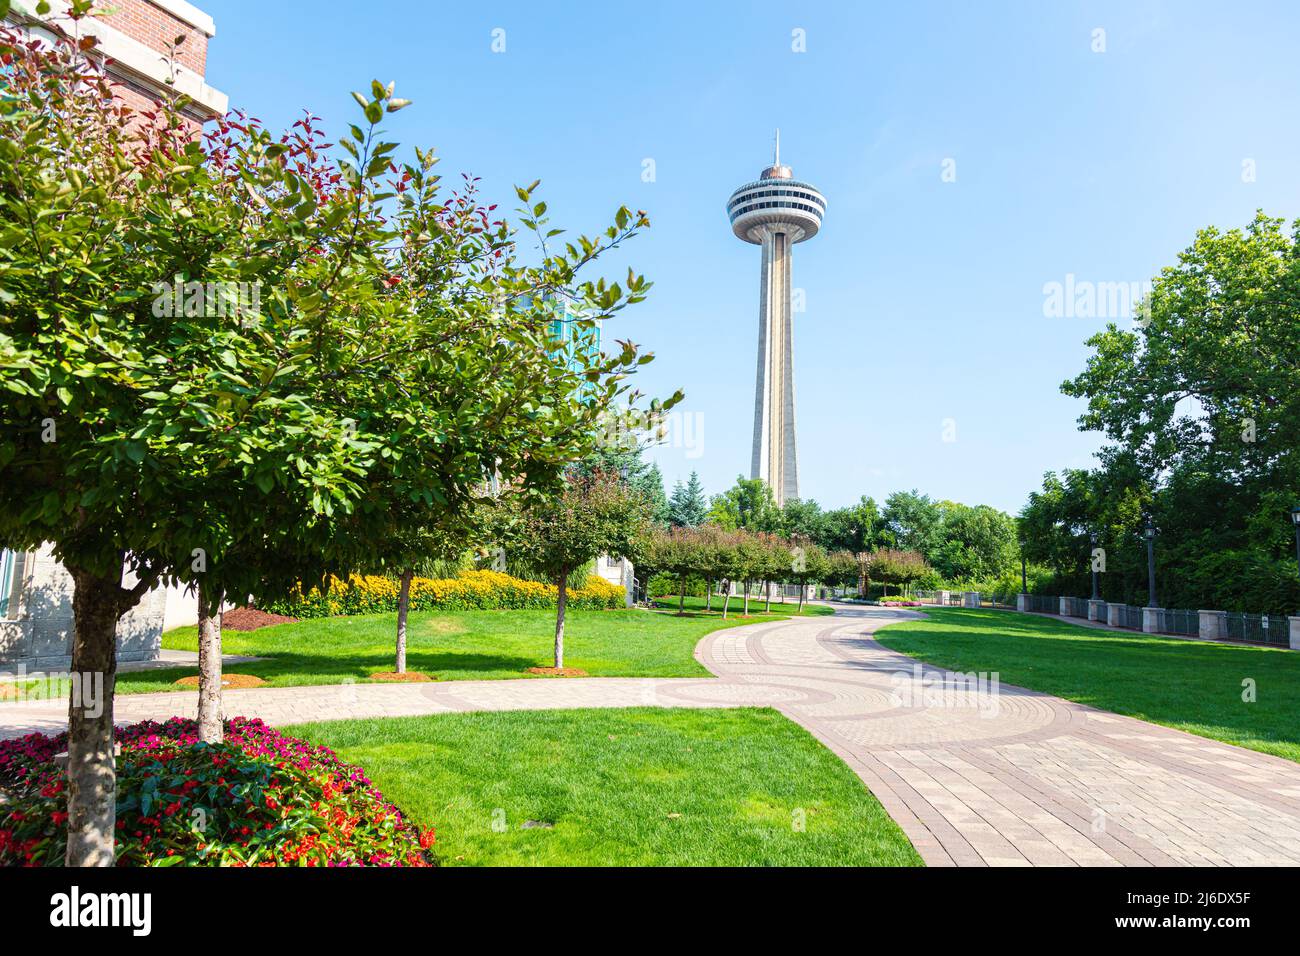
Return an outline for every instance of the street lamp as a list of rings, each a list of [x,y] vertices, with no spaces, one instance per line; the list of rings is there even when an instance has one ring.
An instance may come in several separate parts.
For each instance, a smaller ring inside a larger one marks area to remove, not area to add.
[[[1089,560],[1091,569],[1092,591],[1092,600],[1095,601],[1099,600],[1097,560],[1096,552],[1098,539],[1096,532],[1092,532],[1089,536],[1090,548]]]
[[[1295,531],[1298,567],[1300,567],[1300,503],[1291,508],[1291,514]]]
[[[1149,593],[1148,607],[1157,607],[1156,594],[1154,553],[1153,546],[1156,533],[1151,516],[1147,515],[1143,536],[1146,541],[1147,549]],[[1300,530],[1297,530],[1298,540],[1300,542]]]

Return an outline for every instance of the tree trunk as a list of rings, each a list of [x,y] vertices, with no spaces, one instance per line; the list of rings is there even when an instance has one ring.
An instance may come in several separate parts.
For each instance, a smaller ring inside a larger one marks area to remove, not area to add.
[[[200,582],[197,586],[199,673],[198,724],[199,741],[211,744],[221,743],[223,739],[222,708],[222,655],[221,610],[224,594],[219,591],[212,593]]]
[[[802,613],[805,597],[806,587],[803,583],[799,583],[799,596],[798,613]]]
[[[743,584],[743,616],[749,616],[750,581],[746,580]]]
[[[771,581],[769,580],[765,582],[765,613],[770,613],[771,595],[770,596],[771,589]]]
[[[557,611],[554,651],[554,665],[556,669],[563,668],[564,635],[567,594],[567,573],[560,575],[558,584]]]
[[[724,605],[723,610],[723,619],[726,620],[728,615],[730,596],[730,583],[727,581],[727,587],[721,591]]]
[[[679,575],[679,616],[684,615],[684,607],[685,575]]]
[[[406,674],[407,625],[409,606],[410,586],[414,573],[414,569],[407,569],[401,574],[398,606],[395,673]]]
[[[74,580],[74,630],[68,740],[68,805],[66,866],[112,866],[114,862],[114,842],[116,811],[113,704],[116,664],[116,625],[123,611],[119,576],[101,577],[79,569],[70,569]]]
[[[713,591],[713,582],[711,579],[706,582],[706,612],[711,611],[711,599]]]

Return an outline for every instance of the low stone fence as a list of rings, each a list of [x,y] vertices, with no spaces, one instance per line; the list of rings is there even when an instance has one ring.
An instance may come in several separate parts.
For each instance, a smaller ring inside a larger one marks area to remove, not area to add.
[[[917,591],[914,597],[923,603],[939,606],[1010,608],[1024,612],[1053,614],[1090,620],[1116,627],[1149,633],[1180,635],[1210,640],[1256,644],[1300,650],[1300,616],[1261,615],[1238,612],[1142,607],[1068,596],[1024,594],[1010,595],[973,591]]]
[[[1083,598],[1021,594],[1017,596],[1017,610],[1085,618],[1115,627],[1150,633],[1171,634],[1211,640],[1258,644],[1300,650],[1300,616],[1261,615],[1229,611],[1142,607]]]

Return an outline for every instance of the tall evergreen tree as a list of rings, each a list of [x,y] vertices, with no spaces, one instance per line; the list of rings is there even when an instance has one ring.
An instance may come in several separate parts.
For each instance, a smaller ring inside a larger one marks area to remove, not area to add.
[[[675,527],[695,527],[704,523],[708,515],[708,505],[698,473],[693,471],[685,485],[679,480],[675,485],[668,506],[669,522]]]

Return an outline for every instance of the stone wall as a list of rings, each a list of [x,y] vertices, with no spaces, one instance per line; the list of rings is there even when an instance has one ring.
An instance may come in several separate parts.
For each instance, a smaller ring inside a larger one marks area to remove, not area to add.
[[[11,602],[7,619],[0,621],[0,664],[8,668],[21,664],[30,669],[65,669],[70,666],[73,625],[73,582],[68,572],[54,557],[50,547],[46,546],[37,551],[24,554],[15,570],[14,598]],[[138,661],[155,659],[159,654],[166,595],[165,589],[155,588],[118,622],[118,661]],[[130,586],[129,575],[124,582]]]

